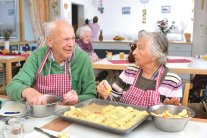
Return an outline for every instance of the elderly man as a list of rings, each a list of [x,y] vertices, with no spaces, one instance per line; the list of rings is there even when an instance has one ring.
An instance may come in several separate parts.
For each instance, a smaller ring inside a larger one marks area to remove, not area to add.
[[[64,98],[62,102],[64,104],[72,105],[85,100],[96,97],[96,93],[94,77],[93,71],[89,56],[78,47],[75,42],[75,35],[73,27],[67,22],[63,20],[58,20],[46,24],[44,29],[47,46],[40,48],[33,52],[30,56],[26,61],[23,67],[20,71],[12,80],[7,87],[6,91],[9,97],[15,100],[19,100],[26,99],[29,104],[36,104],[34,105],[46,104],[46,97],[42,94],[48,94],[57,95]]]

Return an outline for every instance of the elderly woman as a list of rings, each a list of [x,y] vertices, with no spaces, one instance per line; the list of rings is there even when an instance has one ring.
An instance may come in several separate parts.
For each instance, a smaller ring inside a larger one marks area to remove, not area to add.
[[[130,66],[122,72],[116,81],[112,86],[113,90],[110,94],[108,91],[110,90],[110,86],[106,80],[104,80],[97,86],[97,90],[103,99],[107,99],[120,102],[138,106],[148,107],[162,102],[165,104],[169,104],[180,105],[180,97],[182,97],[182,85],[181,80],[179,76],[173,73],[169,72],[168,68],[165,66],[167,59],[167,53],[169,44],[167,38],[163,35],[159,33],[155,33],[143,31],[139,35],[136,49],[132,52],[135,59],[135,64],[138,66]]]
[[[97,54],[94,51],[93,47],[90,41],[91,36],[91,32],[92,33],[90,28],[87,26],[83,26],[79,28],[78,29],[76,33],[77,37],[78,35],[78,40],[77,38],[76,42],[82,50],[83,50],[89,54],[91,61],[92,62],[94,62],[100,59],[98,58]]]

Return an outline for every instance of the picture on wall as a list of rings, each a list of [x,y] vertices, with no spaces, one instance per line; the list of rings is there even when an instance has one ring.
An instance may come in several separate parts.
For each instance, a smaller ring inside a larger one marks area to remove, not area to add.
[[[170,13],[171,11],[171,6],[161,6],[161,13]]]
[[[130,14],[130,7],[122,7],[122,14]]]

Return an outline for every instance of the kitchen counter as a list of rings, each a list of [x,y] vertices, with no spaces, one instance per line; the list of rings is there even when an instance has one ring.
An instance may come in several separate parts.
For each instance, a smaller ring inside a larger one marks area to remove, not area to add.
[[[132,40],[104,40],[102,41],[96,40],[91,43],[129,43],[134,41]],[[171,41],[168,43],[173,44],[190,44],[188,45],[192,44],[192,42],[188,42],[178,41]]]
[[[93,41],[92,44],[94,48],[95,51],[100,58],[105,58],[106,52],[104,51],[110,51],[114,53],[112,54],[118,54],[120,52],[125,52],[125,54],[128,54],[130,50],[130,48],[129,43],[134,41],[130,40],[118,40],[120,41],[112,40],[104,40],[102,41]],[[171,56],[192,56],[192,44],[193,43],[189,42],[173,41],[175,42],[170,42],[169,46],[168,55]]]

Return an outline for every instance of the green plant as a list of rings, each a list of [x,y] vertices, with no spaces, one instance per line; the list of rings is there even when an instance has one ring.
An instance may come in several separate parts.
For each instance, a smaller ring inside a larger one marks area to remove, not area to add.
[[[4,28],[2,31],[2,36],[3,36],[5,41],[8,41],[10,38],[14,30],[10,28]]]
[[[164,33],[162,34],[167,35],[167,33],[169,33],[171,29],[174,29],[175,28],[174,23],[176,22],[172,21],[172,25],[169,27],[168,26],[168,21],[165,17],[165,19],[157,21],[158,26],[157,24],[158,28],[159,26],[160,33]]]

